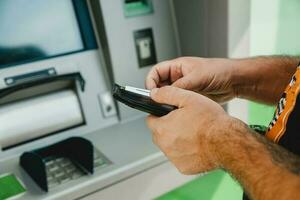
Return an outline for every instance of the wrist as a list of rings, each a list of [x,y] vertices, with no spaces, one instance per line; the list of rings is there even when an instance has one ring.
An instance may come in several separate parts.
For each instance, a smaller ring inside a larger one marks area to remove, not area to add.
[[[239,161],[240,163],[239,154],[244,148],[244,141],[249,140],[248,136],[251,131],[246,124],[239,120],[228,115],[222,118],[223,123],[218,125],[213,131],[211,141],[210,139],[210,144],[211,148],[210,151],[214,155],[212,156],[214,160],[217,167],[226,169],[230,171],[230,166]]]
[[[249,59],[231,59],[232,65],[231,63],[232,69],[232,85],[234,94],[236,98],[242,98],[246,95],[243,93],[248,93],[254,91],[255,91],[257,83],[259,79],[259,76],[258,78],[259,73],[255,72],[255,68],[253,65],[254,63],[251,64]]]
[[[270,104],[274,104],[278,101],[291,78],[293,74],[294,74],[299,63],[299,57],[274,56],[270,56],[266,57],[263,56],[259,57],[240,59],[232,59],[232,83],[235,96],[240,98],[244,98],[265,103]]]

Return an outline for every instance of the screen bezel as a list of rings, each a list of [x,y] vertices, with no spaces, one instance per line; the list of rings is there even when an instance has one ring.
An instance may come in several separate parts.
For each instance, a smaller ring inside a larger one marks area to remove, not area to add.
[[[45,60],[57,57],[60,57],[68,55],[98,48],[93,26],[92,24],[91,17],[86,0],[71,0],[73,5],[73,7],[78,25],[83,44],[83,49],[60,54],[41,58],[30,59],[22,61],[19,61],[7,64],[1,64],[0,62],[0,70],[6,68],[33,62]]]

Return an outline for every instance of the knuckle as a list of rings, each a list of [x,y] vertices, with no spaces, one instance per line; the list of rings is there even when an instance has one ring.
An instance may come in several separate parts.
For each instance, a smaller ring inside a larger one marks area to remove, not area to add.
[[[159,63],[152,68],[153,73],[158,74],[159,70],[160,72],[161,66],[165,63]]]
[[[182,80],[180,83],[179,87],[185,89],[189,89],[191,85],[191,81],[188,79],[184,79],[186,80]]]
[[[182,70],[182,65],[183,64],[179,63],[175,66],[175,71],[177,74],[181,74]]]
[[[187,79],[184,81],[185,87],[184,88],[188,89],[192,88],[193,84],[191,79]]]
[[[166,68],[170,67],[171,63],[172,65],[172,60],[166,60],[157,64],[153,67],[154,69],[154,71],[158,72],[162,70],[162,69],[168,67]]]

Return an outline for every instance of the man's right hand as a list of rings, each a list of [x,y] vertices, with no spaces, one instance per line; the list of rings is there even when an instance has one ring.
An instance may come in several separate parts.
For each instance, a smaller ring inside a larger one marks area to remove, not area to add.
[[[172,60],[163,62],[155,65],[149,73],[146,79],[146,88],[151,89],[164,86],[166,85],[170,85],[181,88],[194,91],[202,94],[216,101],[221,103],[230,100],[236,96],[235,86],[234,79],[234,65],[236,61],[228,59],[209,59],[193,57],[183,57]]]

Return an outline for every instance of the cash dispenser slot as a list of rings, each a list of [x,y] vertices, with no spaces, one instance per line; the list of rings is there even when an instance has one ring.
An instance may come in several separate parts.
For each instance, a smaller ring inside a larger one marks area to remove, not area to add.
[[[25,81],[20,78],[21,76],[18,76],[5,78],[7,84],[10,85],[10,86],[1,90],[0,91],[0,97],[1,99],[8,95],[24,89],[31,88],[36,86],[40,86],[44,84],[47,84],[59,81],[71,81],[72,83],[79,82],[81,90],[84,92],[85,86],[85,81],[79,72],[74,72],[76,73],[70,73],[68,74],[51,76],[51,75],[43,77],[38,76],[38,78],[32,77],[34,78],[29,79],[24,75],[23,77],[28,81]],[[8,84],[8,80],[12,80],[13,84]],[[47,92],[49,91],[44,91]]]
[[[59,75],[39,76],[38,77],[36,71],[31,79],[29,74],[25,75],[12,77],[8,77],[10,83],[7,87],[0,90],[0,147],[3,151],[19,145],[59,132],[76,127],[81,126],[85,124],[85,120],[79,96],[79,91],[84,92],[85,82],[83,78],[79,72]],[[25,76],[25,80],[21,78]]]

